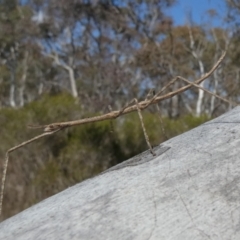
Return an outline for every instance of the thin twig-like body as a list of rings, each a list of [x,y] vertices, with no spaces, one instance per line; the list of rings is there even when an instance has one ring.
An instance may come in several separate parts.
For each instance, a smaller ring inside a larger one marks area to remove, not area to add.
[[[138,106],[134,105],[129,107],[125,107],[124,110],[113,111],[109,113],[94,117],[93,117],[77,120],[65,122],[53,123],[48,125],[40,126],[30,126],[28,127],[35,128],[43,128],[45,132],[51,132],[56,130],[60,130],[63,128],[68,127],[90,123],[102,121],[110,119],[114,119],[120,116],[137,110],[137,107]],[[163,100],[168,99],[189,89],[194,86],[200,87],[198,85],[203,81],[209,77],[217,68],[220,64],[224,58],[226,54],[226,52],[224,52],[218,61],[209,72],[199,79],[175,91],[166,94],[161,96],[159,96],[166,88],[174,82],[175,82],[177,78],[183,78],[179,76],[174,79],[150,100],[145,100],[141,102],[137,103],[139,104],[139,108],[142,110],[146,108],[150,105],[157,103]]]
[[[178,76],[171,81],[159,92],[155,96],[150,99],[146,99],[139,103],[135,98],[135,105],[128,106],[131,104],[126,105],[125,107],[120,110],[116,111],[111,111],[110,113],[94,117],[87,118],[73,121],[54,123],[48,125],[40,126],[33,126],[29,125],[30,128],[39,128],[43,129],[45,133],[41,134],[12,148],[7,151],[5,160],[3,168],[3,172],[1,188],[0,197],[0,216],[2,211],[2,206],[3,200],[4,188],[6,177],[9,154],[10,153],[24,146],[41,138],[55,133],[65,128],[84,124],[102,121],[110,119],[114,119],[120,116],[134,111],[138,111],[139,116],[146,141],[149,147],[151,152],[154,154],[147,135],[142,119],[141,110],[145,109],[150,105],[155,104],[163,100],[168,99],[189,89],[194,86],[204,90],[212,94],[212,93],[205,89],[200,87],[199,84],[209,77],[217,68],[219,66],[226,54],[226,50],[222,55],[218,61],[209,72],[199,79],[193,82],[191,82],[182,77]],[[185,86],[175,91],[160,96],[164,91],[178,79],[182,79],[184,81],[189,83]],[[226,100],[214,94],[213,95],[225,101]]]

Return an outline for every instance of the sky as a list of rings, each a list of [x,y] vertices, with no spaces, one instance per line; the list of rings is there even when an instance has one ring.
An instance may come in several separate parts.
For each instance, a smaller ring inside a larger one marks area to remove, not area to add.
[[[226,7],[225,0],[176,0],[177,2],[174,6],[167,10],[166,13],[174,19],[174,24],[177,25],[183,25],[187,23],[187,15],[191,14],[192,20],[194,24],[210,24],[215,27],[219,26],[224,27],[223,25],[223,21],[222,20],[226,14]],[[206,11],[210,9],[214,9],[219,14],[213,19],[211,19],[207,13],[206,15]]]

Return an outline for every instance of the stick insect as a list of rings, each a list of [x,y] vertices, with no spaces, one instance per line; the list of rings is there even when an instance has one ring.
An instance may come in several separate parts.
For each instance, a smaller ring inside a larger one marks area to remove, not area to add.
[[[3,172],[1,185],[0,200],[0,214],[1,216],[3,202],[4,190],[5,183],[6,179],[9,156],[10,153],[31,143],[39,139],[56,133],[66,128],[85,124],[90,123],[103,121],[111,119],[115,119],[123,115],[127,114],[131,112],[137,111],[138,113],[142,128],[146,142],[153,156],[155,154],[151,145],[144,125],[142,116],[141,111],[145,109],[149,106],[160,102],[167,99],[171,98],[176,95],[180,94],[184,92],[192,87],[196,87],[199,89],[201,89],[209,94],[213,95],[221,100],[231,104],[236,104],[211,92],[204,88],[198,85],[202,82],[208,78],[219,66],[223,60],[226,54],[226,50],[209,72],[200,78],[192,82],[180,76],[178,76],[173,79],[156,94],[149,97],[144,100],[139,102],[136,98],[129,102],[126,106],[119,110],[115,111],[110,111],[109,113],[93,117],[72,121],[51,123],[51,124],[40,126],[29,125],[28,127],[35,129],[39,128],[43,130],[43,133],[29,140],[25,141],[20,144],[9,149],[6,153],[3,168]],[[162,93],[178,80],[180,80],[188,84],[174,91],[164,94]]]

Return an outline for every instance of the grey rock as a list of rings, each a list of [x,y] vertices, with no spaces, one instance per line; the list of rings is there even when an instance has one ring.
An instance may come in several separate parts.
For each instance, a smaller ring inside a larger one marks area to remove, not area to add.
[[[24,211],[6,220],[0,224],[0,239],[9,240],[46,240],[90,239],[149,240],[169,239],[173,240],[232,239],[240,240],[240,106],[231,111],[188,132],[167,141],[154,149],[156,156],[152,156],[148,151],[124,164],[109,170],[93,178],[89,179],[47,199]]]

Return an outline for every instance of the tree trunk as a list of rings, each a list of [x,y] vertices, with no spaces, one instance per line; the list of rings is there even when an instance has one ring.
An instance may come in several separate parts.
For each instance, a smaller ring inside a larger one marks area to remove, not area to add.
[[[69,76],[70,84],[72,95],[73,97],[78,98],[78,93],[77,89],[75,76],[73,67],[72,67],[69,65],[65,64],[65,63],[60,61],[59,58],[58,54],[55,52],[52,56],[52,54],[47,55],[50,57],[53,59],[54,59],[55,63],[59,66],[68,71]],[[72,59],[70,59],[70,62],[72,62]]]
[[[20,104],[19,102],[20,107],[23,107],[24,105],[24,93],[26,81],[27,75],[28,66],[27,62],[28,58],[28,53],[26,50],[25,55],[25,57],[23,63],[23,69],[22,78],[20,80],[19,94],[19,98]]]
[[[14,69],[11,69],[11,74],[10,72],[11,76],[10,88],[9,99],[9,103],[11,107],[16,107],[15,96],[15,73]]]
[[[68,66],[64,66],[64,68],[68,71],[69,75],[71,90],[73,97],[77,98],[78,97],[78,93],[76,83],[75,76],[73,68],[72,68]]]
[[[202,108],[204,95],[204,91],[202,89],[198,89],[198,98],[196,106],[196,116],[199,117],[202,113]],[[198,61],[200,73],[201,78],[203,76],[204,76],[205,73],[203,63],[200,59],[197,59]],[[203,87],[204,87],[204,83],[205,81],[201,83],[200,86]]]

